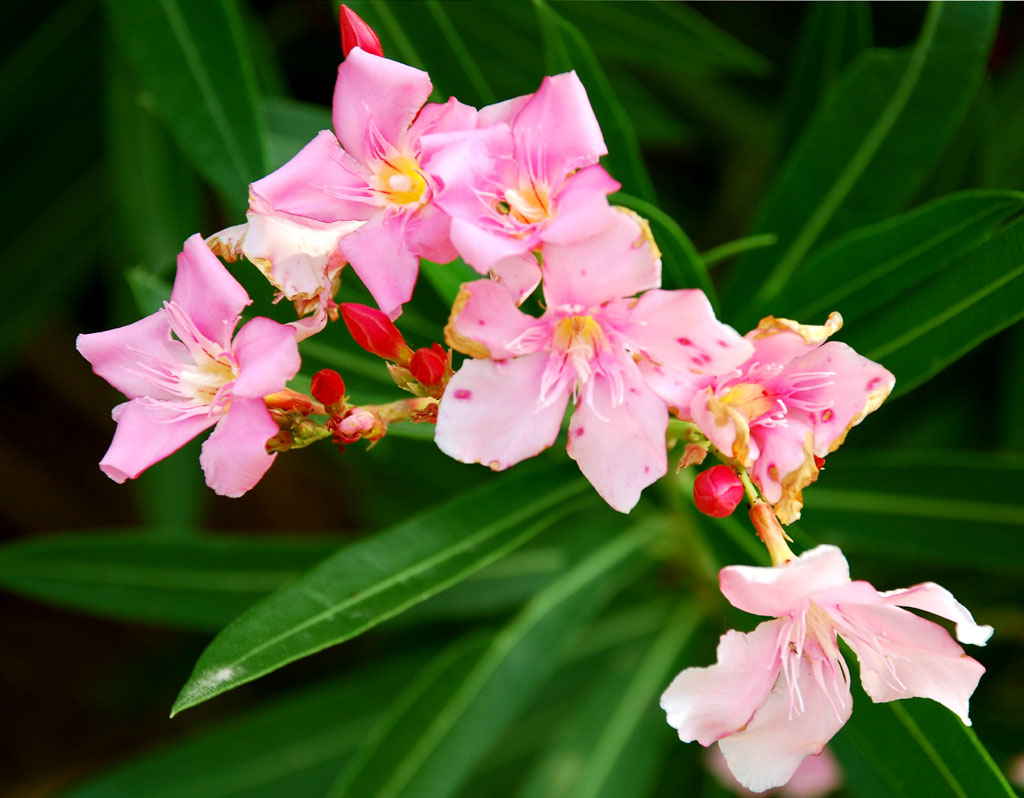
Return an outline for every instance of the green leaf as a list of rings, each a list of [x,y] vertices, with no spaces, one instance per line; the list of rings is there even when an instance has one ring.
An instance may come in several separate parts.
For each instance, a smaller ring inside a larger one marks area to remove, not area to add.
[[[726,242],[700,254],[700,258],[709,269],[724,261],[751,250],[775,245],[779,239],[773,234],[760,234]]]
[[[900,396],[915,388],[993,335],[1024,317],[1024,216],[1003,228],[990,239],[954,262],[939,274],[868,313],[858,325],[845,333],[844,339],[864,356],[882,363],[896,375],[896,385],[892,397]]]
[[[520,545],[572,509],[572,500],[586,490],[586,483],[563,468],[524,469],[492,479],[485,487],[458,497],[371,538],[345,548],[279,592],[260,602],[222,631],[201,656],[174,705],[173,714],[261,676],[288,663],[355,636],[440,591]]]
[[[848,233],[812,256],[779,297],[776,315],[802,320],[823,320],[831,310],[840,310],[849,328],[857,326],[849,324],[884,302],[919,286],[943,271],[957,258],[984,244],[1005,224],[1024,209],[1024,193],[1005,191],[967,191],[940,198],[907,213]]]
[[[926,699],[912,699],[874,705],[857,685],[854,691],[854,711],[849,721],[830,744],[841,762],[848,787],[858,798],[875,798],[880,795],[896,798],[996,798],[1000,796],[1014,798],[1015,793],[971,728],[964,726],[958,717],[942,705]]]
[[[663,267],[667,274],[666,287],[679,288],[701,288],[715,306],[717,302],[717,296],[706,267],[698,252],[687,235],[673,219],[655,205],[624,193],[618,192],[612,196],[612,201],[636,212],[648,220],[656,242],[662,253]]]
[[[265,97],[262,102],[268,128],[269,168],[276,169],[291,159],[322,130],[333,130],[330,108],[289,98],[277,97]]]
[[[615,535],[534,598],[510,624],[498,633],[481,653],[459,651],[435,677],[411,686],[407,695],[399,697],[398,710],[387,718],[334,788],[332,795],[371,795],[382,798],[410,795],[427,795],[437,798],[453,794],[506,726],[546,681],[585,624],[645,559],[641,549],[662,531],[656,525],[641,525],[626,533]]]
[[[1024,511],[1016,495],[1006,487],[1024,481],[1024,457],[961,451],[852,450],[830,457],[817,482],[805,491],[805,516],[819,538],[837,544],[850,553],[925,563],[1016,575],[1024,575]]]
[[[117,41],[145,91],[152,95],[154,106],[182,150],[206,178],[220,190],[231,211],[240,215],[247,205],[248,183],[264,175],[268,167],[266,121],[259,104],[255,69],[244,41],[244,27],[234,0],[157,0],[141,3],[131,0],[107,0],[106,6]]]
[[[553,74],[575,69],[587,91],[604,136],[609,153],[602,161],[612,175],[621,182],[624,189],[648,202],[656,202],[656,195],[641,154],[635,130],[629,114],[617,97],[601,65],[586,39],[578,30],[557,13],[543,0],[533,0],[544,43],[544,50],[548,71]]]
[[[480,279],[483,277],[459,258],[448,264],[438,264],[423,260],[420,265],[420,275],[426,279],[446,306],[452,306],[462,284]]]
[[[637,798],[648,793],[657,774],[657,760],[674,741],[672,733],[665,734],[664,714],[658,706],[658,698],[678,670],[680,654],[690,641],[701,616],[698,608],[690,602],[681,602],[670,615],[664,615],[657,633],[644,637],[635,648],[640,656],[609,663],[608,671],[592,691],[588,691],[575,712],[554,738],[557,742],[538,762],[518,794],[523,798],[547,798],[552,795],[573,798],[615,797],[627,795]]]
[[[749,253],[735,265],[725,298],[726,306],[740,312],[742,327],[767,307],[815,246],[846,230],[883,218],[908,202],[934,166],[960,122],[975,93],[986,61],[1000,7],[993,3],[935,3],[930,6],[918,40],[909,53],[869,50],[854,61],[828,96],[782,168],[778,180],[766,198],[755,232],[775,232],[779,237],[779,247]]]
[[[262,597],[293,579],[338,547],[338,539],[280,539],[243,536],[172,539],[127,533],[77,531],[25,539],[0,548],[0,584],[9,591],[69,609],[118,618],[203,630],[217,630]]]
[[[394,692],[394,686],[412,679],[428,656],[423,651],[396,659],[376,659],[373,665],[332,680],[309,686],[164,746],[95,777],[65,794],[66,798],[266,798],[323,795],[348,757],[357,749]]]

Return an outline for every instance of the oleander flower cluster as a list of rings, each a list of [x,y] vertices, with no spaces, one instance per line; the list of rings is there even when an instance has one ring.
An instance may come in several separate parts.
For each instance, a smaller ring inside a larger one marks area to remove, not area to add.
[[[697,506],[720,517],[748,499],[755,529],[772,553],[773,567],[727,566],[721,573],[721,590],[734,606],[770,618],[750,633],[729,632],[721,638],[716,666],[685,669],[665,692],[662,704],[682,740],[718,743],[733,774],[749,789],[779,787],[844,724],[851,711],[851,672],[837,645],[841,637],[858,657],[863,688],[875,702],[921,695],[942,702],[968,723],[967,702],[983,671],[941,627],[906,610],[919,609],[954,620],[959,640],[982,645],[989,634],[944,589],[932,584],[886,593],[851,579],[843,554],[830,545],[793,556],[781,526],[800,518],[804,491],[853,427],[881,405],[895,384],[892,373],[842,343],[828,340],[843,324],[837,312],[819,326],[769,316],[743,336],[718,318],[700,289],[662,289],[661,255],[647,220],[613,201],[619,185],[599,162],[608,151],[585,88],[574,71],[542,78],[536,92],[478,109],[453,98],[437,104],[428,73],[384,57],[373,30],[342,6],[344,50],[333,98],[332,130],[321,131],[285,165],[251,184],[245,223],[185,241],[171,295],[159,311],[126,327],[78,336],[78,349],[100,375],[128,398],[112,411],[117,431],[99,467],[118,483],[135,477],[212,426],[199,458],[209,486],[220,495],[239,496],[255,487],[279,454],[330,438],[341,450],[361,440],[377,443],[394,423],[435,424],[435,444],[454,459],[503,471],[561,441],[600,497],[619,512],[630,513],[646,489],[668,474],[671,447],[685,443],[680,468],[713,455],[721,464],[697,477]],[[358,345],[380,358],[405,397],[383,405],[359,404],[347,395],[342,375],[326,369],[312,376],[308,395],[287,386],[301,369],[299,344],[341,318]],[[447,264],[459,258],[481,276],[460,288],[438,342],[414,351],[396,325],[415,291],[421,261]],[[257,315],[237,329],[252,300],[223,263],[245,260],[269,281],[275,299],[294,303],[296,319],[284,324]],[[344,301],[351,279],[361,282],[377,307]]]

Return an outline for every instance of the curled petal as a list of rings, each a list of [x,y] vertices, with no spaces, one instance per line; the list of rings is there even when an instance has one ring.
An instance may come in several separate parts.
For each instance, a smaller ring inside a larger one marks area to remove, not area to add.
[[[451,96],[446,103],[427,103],[420,110],[411,126],[410,131],[412,138],[418,138],[425,135],[470,130],[477,128],[477,119],[478,113],[476,109],[459,101]]]
[[[502,470],[539,453],[552,444],[557,437],[569,395],[569,385],[544,405],[540,400],[542,379],[549,359],[546,351],[505,361],[469,360],[454,374],[445,391],[438,413],[435,442],[442,451],[461,462],[485,464],[495,470]]]
[[[445,329],[445,340],[453,349],[480,358],[492,358],[500,360],[524,354],[524,351],[512,351],[507,346],[530,328],[537,326],[537,320],[518,310],[508,292],[495,282],[488,280],[480,280],[463,284],[453,306],[449,322]]]
[[[234,339],[233,350],[239,365],[239,373],[232,387],[232,395],[236,400],[241,397],[250,398],[260,398],[283,389],[287,381],[296,375],[301,365],[294,329],[266,318],[257,317],[245,324]]]
[[[252,303],[245,290],[210,250],[201,236],[196,233],[185,242],[183,252],[177,256],[177,270],[170,301],[181,307],[198,330],[208,339],[219,344],[224,350],[228,349],[235,326],[244,307]]]
[[[849,582],[849,566],[841,551],[835,546],[819,545],[788,564],[778,567],[728,566],[720,571],[720,586],[723,593],[733,606],[753,614],[772,617],[787,615],[804,610],[807,601],[817,593]]]
[[[220,495],[231,497],[239,497],[255,486],[272,464],[277,454],[267,454],[265,443],[279,431],[271,417],[262,399],[244,398],[234,398],[229,410],[203,445],[200,460],[206,479],[207,485]]]
[[[790,417],[786,424],[768,428],[755,427],[753,433],[757,442],[759,454],[751,469],[755,482],[768,502],[776,505],[776,512],[783,511],[780,515],[782,522],[788,524],[799,518],[802,501],[802,489],[816,480],[818,473],[813,454],[814,439],[810,429],[798,419]]]
[[[494,282],[502,286],[508,293],[516,305],[520,304],[531,295],[540,283],[542,274],[536,258],[532,253],[525,253],[521,255],[506,257],[494,263],[491,267],[491,275]]]
[[[719,745],[732,773],[743,786],[757,792],[781,786],[789,781],[806,757],[819,754],[825,745],[846,722],[852,712],[852,695],[836,661],[800,658],[797,677],[803,706],[795,708],[784,678],[780,679],[744,730],[720,740]]]
[[[756,328],[748,333],[745,337],[754,344],[756,359],[763,363],[785,363],[818,347],[842,327],[843,321],[839,312],[832,312],[824,325],[805,325],[792,320],[769,316],[762,319]]]
[[[914,608],[929,612],[952,621],[956,624],[956,637],[961,642],[980,646],[984,646],[994,631],[991,626],[977,624],[969,610],[957,601],[949,591],[934,583],[924,583],[909,588],[878,593],[885,604]]]
[[[686,669],[677,675],[660,699],[660,705],[667,714],[668,724],[678,730],[680,739],[686,742],[697,741],[703,746],[707,746],[742,729],[768,697],[780,672],[778,643],[784,620],[762,622],[753,632],[746,634],[731,630],[721,637],[717,649],[717,664],[707,667]]]
[[[117,483],[138,477],[143,471],[176,451],[206,429],[217,423],[220,417],[206,412],[195,413],[183,402],[163,402],[146,399],[136,399],[115,407],[114,414],[118,423],[111,445],[99,464],[101,470]]]

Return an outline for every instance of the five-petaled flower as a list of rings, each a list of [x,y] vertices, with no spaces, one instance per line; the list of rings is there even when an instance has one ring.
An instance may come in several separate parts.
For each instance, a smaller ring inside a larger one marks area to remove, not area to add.
[[[843,325],[839,313],[832,313],[824,326],[802,325],[789,320],[767,317],[745,337],[753,346],[753,355],[734,371],[717,377],[691,400],[688,415],[719,450],[750,471],[754,482],[785,524],[800,518],[803,488],[817,479],[819,469],[815,457],[822,458],[842,444],[849,430],[882,403],[895,385],[892,373],[840,342],[824,342]]]
[[[642,490],[667,472],[666,435],[669,406],[688,400],[702,375],[724,373],[748,358],[752,347],[733,330],[715,319],[708,299],[698,290],[650,291],[660,284],[660,260],[644,226],[630,212],[618,211],[603,231],[574,245],[545,244],[543,289],[546,311],[539,319],[517,310],[512,297],[496,283],[485,279],[464,285],[452,311],[445,338],[453,348],[471,355],[449,382],[439,411],[435,439],[441,450],[463,462],[482,462],[500,471],[549,447],[557,437],[570,397],[577,401],[569,426],[568,452],[603,498],[616,509],[627,513],[637,502]],[[677,380],[664,379],[666,373],[677,374]]]
[[[976,624],[969,611],[941,586],[931,583],[881,593],[865,581],[850,581],[848,563],[838,547],[822,544],[782,567],[729,566],[720,571],[721,591],[735,607],[754,614],[773,617],[748,634],[729,630],[719,641],[717,665],[687,669],[678,675],[662,696],[661,705],[682,740],[708,746],[717,741],[734,775],[746,787],[759,792],[786,783],[806,756],[816,754],[845,723],[851,712],[850,672],[839,650],[837,636],[842,638],[858,657],[862,686],[874,702],[921,696],[942,703],[968,723],[968,702],[985,668],[967,655],[943,627],[901,608],[911,607],[954,621],[959,641],[984,646],[993,630]]]
[[[154,314],[123,327],[77,337],[77,349],[93,365],[93,370],[130,399],[112,410],[118,425],[112,442],[99,467],[117,483],[137,477],[142,471],[170,454],[209,427],[217,427],[204,444],[200,459],[208,485],[221,495],[240,496],[256,484],[277,456],[266,452],[266,442],[279,431],[262,398],[281,390],[299,369],[300,360],[293,328],[263,317],[253,318],[232,338],[242,309],[252,302],[243,288],[209,250],[198,234],[187,240],[178,259],[177,272],[170,300]]]

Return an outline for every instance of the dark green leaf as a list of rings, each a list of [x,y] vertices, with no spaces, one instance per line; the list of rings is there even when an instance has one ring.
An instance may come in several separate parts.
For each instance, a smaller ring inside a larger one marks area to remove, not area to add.
[[[288,98],[266,97],[263,102],[268,128],[269,166],[275,169],[281,166],[294,156],[322,130],[332,130],[331,109],[327,107],[299,101]]]
[[[527,703],[557,667],[559,660],[595,612],[645,560],[641,549],[662,531],[654,525],[641,525],[626,533],[615,535],[534,598],[514,620],[498,634],[481,653],[459,651],[436,676],[411,686],[408,694],[399,698],[397,709],[368,742],[365,749],[335,786],[332,795],[371,795],[381,798],[409,795],[428,795],[437,798],[453,794],[504,728]]]
[[[755,231],[777,233],[779,246],[750,253],[735,265],[725,305],[741,312],[741,327],[754,319],[778,293],[815,246],[848,229],[883,218],[908,202],[942,153],[975,94],[986,60],[1000,7],[990,3],[935,3],[930,6],[918,41],[909,53],[869,50],[855,60],[829,94],[781,170],[780,176],[766,199]]]
[[[153,104],[184,153],[192,160],[198,171],[220,190],[229,207],[240,215],[247,205],[248,183],[264,175],[268,166],[266,121],[259,104],[254,65],[244,41],[244,27],[234,0],[158,0],[140,3],[135,0],[107,0],[106,5],[117,41],[145,91],[152,95]]]
[[[205,630],[218,629],[263,596],[291,580],[338,547],[338,539],[279,539],[259,537],[202,537],[177,540],[138,534],[78,531],[30,538],[0,548],[0,585],[10,591],[70,609],[119,618]]]
[[[349,546],[285,588],[255,606],[222,631],[201,656],[172,710],[176,713],[305,656],[348,639],[440,591],[517,547],[571,509],[571,500],[584,492],[586,483],[564,468],[525,469],[493,479],[484,488],[465,494],[367,540]]]

